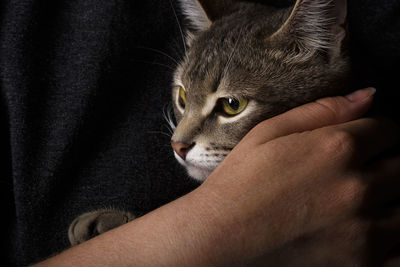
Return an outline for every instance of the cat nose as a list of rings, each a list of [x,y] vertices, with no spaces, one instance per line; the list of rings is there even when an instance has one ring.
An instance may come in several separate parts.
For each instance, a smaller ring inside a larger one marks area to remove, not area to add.
[[[187,153],[192,149],[195,144],[196,143],[188,144],[180,142],[177,142],[171,141],[171,145],[175,152],[184,160],[185,160]]]

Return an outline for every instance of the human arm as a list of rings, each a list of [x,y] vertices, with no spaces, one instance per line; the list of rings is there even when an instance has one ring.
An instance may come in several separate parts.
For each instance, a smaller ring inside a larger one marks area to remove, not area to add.
[[[369,107],[372,101],[371,91],[364,91],[352,98],[341,97],[325,99],[298,108],[264,122],[254,128],[200,187],[187,195],[127,224],[70,249],[38,265],[39,266],[217,266],[233,264],[248,264],[256,261],[289,265],[292,260],[308,263],[316,259],[315,251],[322,256],[321,262],[325,263],[331,260],[329,252],[342,262],[361,261],[369,221],[361,219],[357,212],[366,188],[365,176],[372,181],[391,170],[387,180],[400,171],[392,166],[399,166],[399,159],[390,159],[390,167],[380,168],[378,164],[375,171],[366,173],[362,163],[398,143],[398,135],[391,124],[372,119],[364,119],[348,122],[361,116]],[[362,101],[356,97],[366,96]],[[305,254],[300,251],[311,251]]]

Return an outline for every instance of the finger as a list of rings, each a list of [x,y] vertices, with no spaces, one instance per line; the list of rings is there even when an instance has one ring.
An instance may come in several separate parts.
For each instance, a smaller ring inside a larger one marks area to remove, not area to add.
[[[352,157],[356,162],[366,164],[370,161],[388,151],[400,144],[400,129],[398,125],[384,118],[364,118],[359,120],[343,123],[332,127],[326,128],[330,131],[337,131],[338,133],[342,133],[342,140],[343,144],[348,150],[352,152]]]
[[[264,143],[276,138],[294,133],[317,129],[326,126],[345,122],[356,119],[363,115],[371,106],[374,94],[376,90],[373,88],[366,88],[355,92],[347,96],[330,97],[321,99],[290,110],[282,114],[260,123],[248,133],[244,139],[246,139],[257,144]]]

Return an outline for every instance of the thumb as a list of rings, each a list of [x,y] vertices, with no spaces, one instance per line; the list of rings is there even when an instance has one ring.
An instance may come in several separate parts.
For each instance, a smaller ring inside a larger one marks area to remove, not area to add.
[[[361,117],[371,106],[376,89],[374,88],[366,88],[354,92],[349,95],[345,96],[329,97],[320,99],[315,101],[295,108],[277,116],[264,121],[259,124],[250,131],[244,138],[251,142],[258,144],[264,143],[276,138],[292,134],[298,132],[308,131],[327,126],[347,122]]]

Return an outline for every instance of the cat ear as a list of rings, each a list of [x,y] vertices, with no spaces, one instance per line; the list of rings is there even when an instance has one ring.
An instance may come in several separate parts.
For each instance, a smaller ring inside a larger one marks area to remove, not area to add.
[[[284,41],[292,42],[296,45],[296,49],[301,53],[304,59],[314,54],[314,52],[323,50],[328,52],[328,54],[331,58],[339,56],[343,41],[346,36],[346,31],[345,27],[347,12],[347,0],[297,0],[295,5],[289,17],[281,28],[269,38],[273,41],[280,43]]]
[[[234,0],[180,0],[181,7],[183,11],[183,13],[190,22],[192,27],[197,31],[203,31],[208,29],[214,21],[218,19],[227,14],[227,12],[233,4]]]

